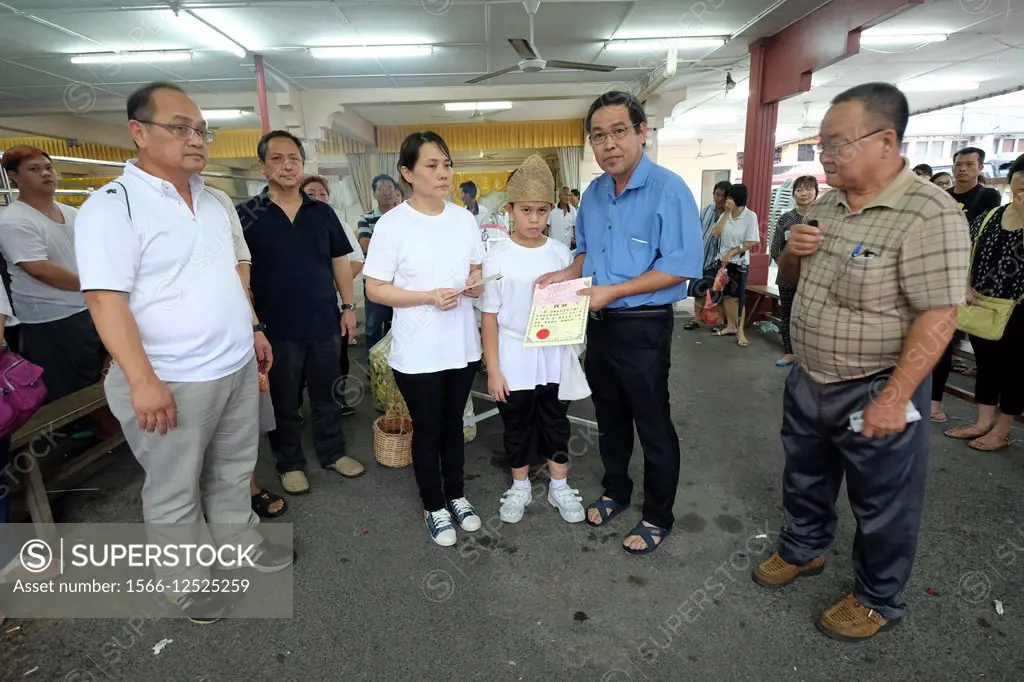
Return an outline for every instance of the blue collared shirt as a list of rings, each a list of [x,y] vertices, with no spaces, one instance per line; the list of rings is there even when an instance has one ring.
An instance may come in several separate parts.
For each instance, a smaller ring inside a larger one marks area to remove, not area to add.
[[[596,179],[583,195],[576,221],[577,253],[585,253],[583,277],[593,277],[592,285],[614,285],[633,279],[651,270],[686,278],[702,277],[704,250],[700,217],[696,203],[688,187],[679,176],[655,164],[645,153],[622,193],[615,197],[615,181],[608,172]],[[655,292],[626,297],[611,303],[610,308],[619,308],[671,304],[686,297],[686,282]]]

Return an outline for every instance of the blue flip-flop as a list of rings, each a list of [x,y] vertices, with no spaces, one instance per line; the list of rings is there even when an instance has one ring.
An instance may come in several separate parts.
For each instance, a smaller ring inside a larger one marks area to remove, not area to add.
[[[586,507],[587,511],[595,509],[599,512],[601,519],[601,523],[592,523],[588,514],[585,521],[590,525],[596,527],[604,526],[620,513],[628,508],[628,505],[621,505],[613,500],[601,498]]]
[[[623,549],[631,554],[638,555],[649,554],[661,546],[670,531],[656,526],[647,526],[642,521],[625,537],[634,536],[640,536],[645,542],[647,546],[643,549],[635,549],[622,545]]]
[[[793,364],[795,360],[787,360],[781,359],[775,362],[777,367],[787,367]]]

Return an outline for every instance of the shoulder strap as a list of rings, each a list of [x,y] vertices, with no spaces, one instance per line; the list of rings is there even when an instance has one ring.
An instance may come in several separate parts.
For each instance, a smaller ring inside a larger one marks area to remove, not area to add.
[[[972,244],[969,263],[968,280],[968,287],[970,286],[971,276],[973,271],[974,255],[982,234],[989,223],[995,214],[1002,206],[991,209],[988,213],[987,213]]]
[[[124,193],[126,205],[128,212],[129,218],[131,221],[132,217],[130,203],[127,191],[124,185],[120,181],[114,180],[113,182],[121,187]]]

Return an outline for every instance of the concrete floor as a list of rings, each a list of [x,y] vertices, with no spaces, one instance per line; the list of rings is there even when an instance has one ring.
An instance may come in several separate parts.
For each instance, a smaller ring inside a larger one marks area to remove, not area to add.
[[[353,481],[313,469],[311,495],[292,499],[284,520],[293,524],[300,558],[295,568],[295,612],[292,620],[237,620],[202,627],[179,620],[146,621],[135,635],[124,620],[9,621],[0,633],[0,680],[240,680],[730,680],[1018,680],[1024,678],[1024,458],[1020,443],[999,454],[976,453],[934,431],[928,497],[917,563],[909,589],[910,612],[900,627],[861,644],[838,643],[821,636],[812,625],[817,613],[851,588],[850,549],[854,526],[844,501],[839,536],[825,574],[772,593],[757,587],[748,576],[752,564],[770,553],[779,527],[782,459],[778,433],[785,371],[772,365],[781,350],[778,337],[752,332],[750,349],[677,326],[672,379],[673,412],[682,444],[683,468],[676,505],[677,527],[653,557],[632,557],[619,548],[622,536],[640,517],[636,508],[603,530],[563,523],[543,498],[535,501],[522,522],[511,527],[497,520],[498,499],[508,483],[497,419],[485,421],[467,451],[468,494],[486,521],[484,531],[461,534],[458,548],[441,548],[431,544],[420,519],[412,470],[388,470],[373,463],[370,439],[373,406],[365,399],[346,429],[352,453],[368,465],[368,475]],[[101,491],[64,496],[55,509],[60,521],[140,521],[141,471],[126,451],[81,486]],[[571,480],[588,502],[600,493],[601,466],[594,433],[574,426]],[[970,418],[972,407],[949,398],[947,408],[954,421]],[[260,476],[278,490],[266,451],[261,454]],[[157,656],[151,648],[164,638],[174,640]],[[587,417],[590,404],[579,404],[572,412]],[[992,600],[1001,599],[1006,612],[997,616]],[[639,481],[643,460],[637,455],[633,466]]]

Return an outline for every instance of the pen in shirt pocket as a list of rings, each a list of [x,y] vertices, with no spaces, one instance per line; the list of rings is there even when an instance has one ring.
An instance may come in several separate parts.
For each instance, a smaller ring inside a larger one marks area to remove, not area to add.
[[[632,237],[631,236],[631,240],[638,243],[643,244],[648,244],[649,242],[647,241]]]

